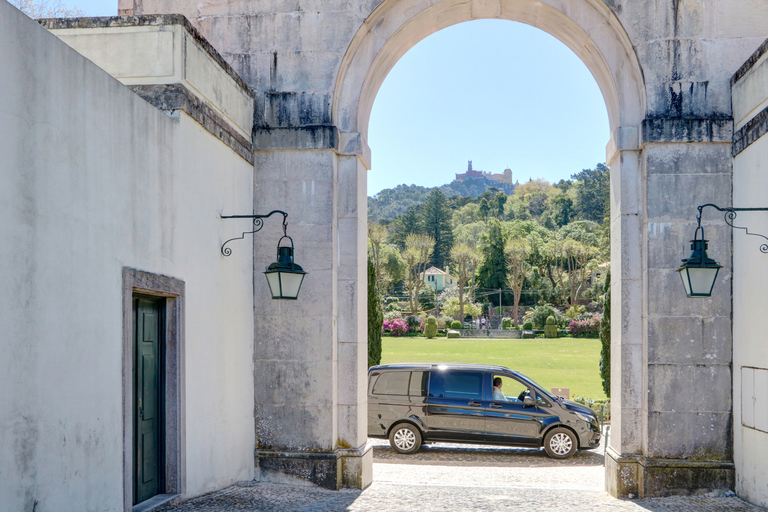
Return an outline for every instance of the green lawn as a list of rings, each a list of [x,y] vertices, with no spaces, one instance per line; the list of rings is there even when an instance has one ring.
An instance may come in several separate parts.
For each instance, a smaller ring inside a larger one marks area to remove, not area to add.
[[[600,339],[569,338],[549,339],[456,339],[438,338],[431,340],[424,338],[401,338],[384,336],[382,340],[382,364],[400,362],[453,362],[501,365],[519,371],[546,387],[569,387],[571,395],[597,399],[605,399],[599,374]]]

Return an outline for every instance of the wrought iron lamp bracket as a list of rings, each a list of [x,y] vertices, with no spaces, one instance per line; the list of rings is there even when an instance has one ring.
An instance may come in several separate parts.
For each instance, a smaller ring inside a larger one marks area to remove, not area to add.
[[[245,218],[252,219],[254,228],[255,230],[243,232],[241,236],[232,238],[224,242],[221,248],[221,253],[225,256],[230,256],[232,252],[231,248],[225,246],[231,241],[244,239],[245,235],[250,234],[255,234],[263,228],[263,220],[275,214],[279,214],[283,215],[283,237],[280,239],[287,238],[291,241],[291,246],[293,247],[293,239],[287,235],[287,213],[280,210],[274,210],[265,215],[240,215],[226,216],[220,215],[221,219]]]
[[[705,207],[711,207],[721,212],[724,212],[724,219],[725,223],[733,228],[744,230],[747,235],[760,237],[768,241],[768,237],[762,234],[750,232],[748,227],[738,226],[733,223],[739,212],[762,211],[768,211],[767,207],[759,208],[746,208],[722,207],[712,204],[705,204],[697,207],[698,211],[697,220],[697,227],[694,239],[698,234],[699,230],[701,230],[703,240],[704,236],[704,232],[701,223],[702,212]],[[759,248],[761,253],[768,254],[768,243],[762,243]]]

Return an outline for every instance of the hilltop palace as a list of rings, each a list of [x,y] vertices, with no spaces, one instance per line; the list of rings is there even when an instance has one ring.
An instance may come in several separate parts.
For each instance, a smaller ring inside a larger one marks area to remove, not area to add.
[[[471,159],[468,163],[468,168],[466,173],[456,173],[455,178],[456,180],[461,181],[468,178],[484,177],[490,180],[509,185],[514,186],[512,179],[512,171],[508,166],[501,174],[496,174],[479,170],[473,170],[472,163]]]

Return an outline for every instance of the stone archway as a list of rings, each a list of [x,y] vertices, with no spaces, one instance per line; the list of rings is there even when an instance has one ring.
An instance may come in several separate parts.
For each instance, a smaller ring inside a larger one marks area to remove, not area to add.
[[[611,447],[616,454],[641,452],[641,403],[643,376],[640,361],[626,359],[641,354],[643,343],[641,317],[643,309],[641,258],[643,214],[639,135],[645,112],[646,93],[641,68],[629,39],[615,15],[602,2],[590,0],[565,0],[548,5],[535,0],[510,0],[457,2],[449,0],[415,5],[397,0],[389,0],[381,3],[360,27],[344,57],[337,77],[333,103],[333,121],[340,131],[340,151],[358,155],[368,168],[370,157],[367,141],[368,124],[375,97],[386,76],[398,60],[419,41],[448,26],[476,19],[491,18],[523,22],[543,30],[566,44],[586,65],[597,82],[605,100],[612,136],[606,147],[606,161],[611,168],[612,212],[613,311],[622,321],[614,321],[612,395],[616,409],[613,416]],[[612,464],[608,466],[608,485],[613,494],[629,493],[618,488],[617,475],[621,469]]]
[[[257,475],[265,479],[292,475],[328,486],[365,487],[371,478],[371,453],[366,442],[366,279],[366,172],[371,158],[366,140],[368,117],[378,88],[397,59],[422,38],[451,24],[482,18],[514,19],[543,29],[569,46],[590,69],[605,98],[611,130],[605,158],[612,169],[611,194],[613,335],[612,366],[613,428],[605,467],[609,491],[617,496],[676,494],[734,487],[732,440],[730,234],[721,224],[708,225],[707,234],[723,250],[717,259],[727,265],[710,301],[685,301],[675,269],[693,230],[695,206],[702,203],[731,204],[732,124],[730,77],[765,38],[765,22],[757,7],[739,8],[735,2],[602,0],[380,0],[197,3],[186,0],[120,0],[122,14],[183,12],[256,92],[254,128],[254,210],[281,208],[289,211],[289,231],[296,241],[296,259],[309,271],[300,300],[289,305],[263,301],[265,284],[258,274],[253,282],[256,306],[254,368]],[[274,248],[259,241],[254,242],[255,261],[272,261]]]

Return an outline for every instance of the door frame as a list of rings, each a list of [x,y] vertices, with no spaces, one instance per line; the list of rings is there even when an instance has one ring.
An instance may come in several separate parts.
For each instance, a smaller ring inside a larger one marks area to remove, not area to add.
[[[178,279],[124,267],[122,271],[123,325],[122,368],[123,390],[123,499],[125,512],[147,512],[163,504],[184,498],[186,486],[185,454],[184,345],[184,303],[185,283]],[[165,487],[162,493],[134,507],[132,503],[133,495],[133,351],[133,300],[136,295],[152,296],[165,298],[165,329],[163,334],[164,342],[162,347],[164,364],[159,370],[163,379],[165,428],[164,447],[165,473],[163,479]]]

